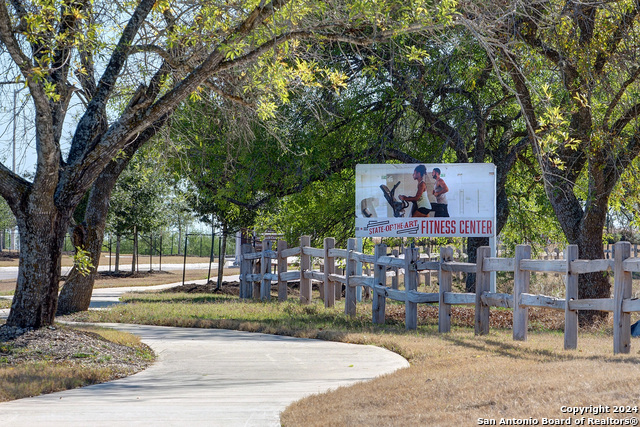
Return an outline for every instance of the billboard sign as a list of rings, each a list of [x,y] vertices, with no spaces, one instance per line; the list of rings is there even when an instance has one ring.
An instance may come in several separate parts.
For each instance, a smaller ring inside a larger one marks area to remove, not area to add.
[[[360,164],[356,166],[356,237],[495,237],[496,215],[496,180],[495,165],[484,163],[461,163],[459,164]]]

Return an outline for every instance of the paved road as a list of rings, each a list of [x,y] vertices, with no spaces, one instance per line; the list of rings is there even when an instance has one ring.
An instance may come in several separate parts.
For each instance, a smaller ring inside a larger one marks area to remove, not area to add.
[[[161,269],[164,271],[182,271],[183,267],[183,264],[167,264],[163,263],[162,265],[154,263],[155,264],[140,264],[138,267],[138,271],[144,272],[148,271],[152,268],[157,271]],[[16,279],[18,274],[18,266],[14,267],[0,267],[0,280]],[[194,263],[186,264],[187,269],[209,269],[209,262],[205,263]],[[120,266],[120,271],[131,271],[131,263]],[[72,267],[61,267],[61,274],[65,275],[69,273]],[[97,271],[110,271],[109,265],[100,265]],[[218,265],[217,262],[211,264],[211,271],[215,274]],[[113,265],[110,269],[113,270]]]
[[[356,345],[225,330],[174,328],[134,325],[110,324],[115,328],[135,333],[158,354],[158,361],[144,372],[119,380],[88,387],[0,404],[3,425],[20,426],[32,425],[47,426],[274,426],[279,425],[279,413],[291,403],[307,395],[370,379],[408,366],[407,361],[399,355],[377,347]],[[113,298],[125,289],[117,289],[104,298]]]

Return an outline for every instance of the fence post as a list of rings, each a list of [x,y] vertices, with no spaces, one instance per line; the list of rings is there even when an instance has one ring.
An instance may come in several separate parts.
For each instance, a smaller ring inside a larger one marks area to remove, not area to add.
[[[259,300],[261,296],[261,281],[251,280],[251,286],[252,292],[251,297],[255,300]],[[254,275],[260,275],[262,270],[262,259],[255,259],[252,264],[251,273]]]
[[[565,250],[564,258],[565,258],[567,265],[565,280],[566,284],[565,303],[565,317],[564,340],[564,349],[568,350],[577,348],[578,330],[578,310],[569,310],[569,301],[578,299],[578,274],[571,274],[571,263],[578,258],[578,245],[569,245]]]
[[[513,321],[513,340],[526,341],[527,337],[528,321],[528,307],[520,307],[520,298],[522,293],[528,293],[530,281],[530,271],[525,271],[520,269],[520,262],[524,259],[530,259],[531,253],[531,247],[528,245],[516,245],[514,268],[514,298]]]
[[[419,257],[419,248],[412,247],[405,250],[404,280],[405,286],[405,324],[407,330],[413,330],[417,329],[417,320],[418,316],[417,307],[417,302],[410,302],[410,291],[417,291],[418,281],[418,273],[415,264]]]
[[[260,296],[261,300],[266,301],[270,301],[271,279],[270,275],[271,273],[271,258],[267,255],[267,251],[271,249],[271,240],[264,240],[262,246],[262,250],[260,270],[261,277],[260,288]]]
[[[451,292],[452,286],[452,273],[449,271],[444,271],[441,265],[445,262],[449,262],[453,260],[453,249],[449,246],[440,248],[440,257],[439,261],[440,263],[438,272],[439,280],[439,333],[445,333],[450,332],[451,324],[451,308],[450,304],[445,304],[444,297],[445,292]]]
[[[311,263],[311,259],[310,255],[304,253],[304,248],[310,246],[310,236],[301,236],[300,239],[300,299],[301,303],[306,304],[311,303],[312,297],[312,288],[311,279],[305,278],[305,272],[310,271]]]
[[[631,248],[629,242],[619,242],[615,244],[614,251],[615,266],[614,269],[614,314],[613,328],[614,336],[614,354],[625,353],[629,353],[631,340],[630,329],[630,313],[622,311],[623,300],[631,298],[632,286],[632,276],[630,272],[624,270],[623,263],[630,255]]]
[[[392,283],[392,289],[398,289],[399,287],[399,283],[398,278],[399,270],[397,267],[393,267],[392,272],[393,270],[394,274],[391,281]],[[398,258],[399,252],[396,248],[392,250],[392,255],[396,258]]]
[[[287,247],[287,242],[283,240],[278,240],[277,244],[278,260],[278,301],[282,302],[287,300],[287,293],[288,289],[287,285],[287,281],[281,279],[281,275],[287,272],[288,265],[288,261],[287,257],[283,257],[282,253]]]
[[[487,246],[482,246],[477,249],[476,266],[475,306],[475,335],[485,335],[489,333],[489,326],[490,309],[488,305],[484,304],[481,297],[482,297],[483,292],[489,292],[491,283],[491,273],[483,270],[483,263],[485,258],[489,258],[491,255],[491,247]]]
[[[351,253],[355,250],[356,244],[356,240],[353,238],[349,238],[347,244],[347,253],[345,273],[346,280],[345,299],[345,314],[351,316],[356,316],[356,288],[350,284],[350,278],[355,275],[356,263],[351,257]]]
[[[247,275],[251,274],[251,260],[245,259],[244,255],[252,252],[254,250],[250,244],[243,244],[241,247],[241,262],[240,267],[241,271],[240,278],[240,299],[246,299],[251,297],[251,291],[250,282],[247,277]]]
[[[386,289],[386,266],[379,264],[378,263],[379,258],[386,255],[386,250],[387,246],[384,244],[377,244],[374,249],[374,256],[375,260],[374,269],[374,279],[372,295],[372,320],[374,324],[384,324],[385,320],[386,299],[384,287]]]
[[[335,282],[329,278],[330,275],[335,273],[335,258],[329,256],[329,250],[335,248],[335,239],[330,237],[324,239],[323,245],[324,247],[324,300],[326,309],[335,305]]]

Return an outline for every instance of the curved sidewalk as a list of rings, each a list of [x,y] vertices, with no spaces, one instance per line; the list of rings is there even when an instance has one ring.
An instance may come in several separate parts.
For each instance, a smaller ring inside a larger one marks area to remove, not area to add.
[[[117,324],[107,326],[137,334],[158,354],[158,360],[145,371],[123,379],[78,389],[4,403],[0,407],[4,425],[83,426],[276,426],[280,425],[279,414],[287,405],[308,395],[370,379],[408,366],[408,362],[399,355],[378,347],[357,345],[226,330],[181,328]]]

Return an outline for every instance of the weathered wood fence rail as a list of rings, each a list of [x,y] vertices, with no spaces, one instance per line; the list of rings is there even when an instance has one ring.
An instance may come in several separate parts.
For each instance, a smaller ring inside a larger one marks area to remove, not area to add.
[[[370,289],[372,294],[372,322],[378,324],[385,323],[385,307],[387,299],[405,302],[405,323],[407,329],[417,329],[417,303],[439,303],[439,332],[445,333],[451,330],[451,305],[475,305],[475,333],[480,335],[489,333],[489,307],[505,307],[513,309],[513,340],[527,340],[529,306],[565,311],[564,349],[577,349],[578,331],[578,310],[593,310],[614,312],[614,353],[628,353],[630,349],[630,313],[640,311],[640,300],[632,298],[632,273],[640,271],[640,258],[631,258],[631,245],[627,242],[615,243],[613,259],[591,260],[579,260],[577,246],[569,245],[564,253],[564,260],[531,260],[531,246],[517,245],[514,258],[490,257],[490,247],[479,247],[476,264],[453,261],[453,248],[441,247],[439,259],[421,258],[418,248],[406,248],[401,256],[395,251],[389,254],[385,244],[376,245],[374,255],[357,252],[355,239],[348,239],[347,249],[337,249],[333,238],[325,238],[323,249],[310,247],[310,236],[301,236],[299,247],[288,248],[285,241],[277,241],[277,251],[270,250],[273,243],[265,240],[262,252],[253,252],[251,245],[243,245],[241,257],[240,286],[240,298],[258,298],[269,301],[272,282],[278,281],[278,301],[286,301],[288,281],[299,281],[301,303],[311,303],[313,281],[321,282],[320,293],[326,307],[331,307],[342,295],[342,285],[345,285],[345,313],[353,316],[356,312],[356,287],[361,286]],[[581,274],[611,270],[615,273],[613,298],[591,299],[578,299],[578,278]],[[529,294],[530,272],[550,272],[564,275],[565,299]],[[513,294],[490,292],[490,272],[514,272]],[[476,273],[476,293],[452,293],[452,274],[457,272]],[[417,291],[419,274],[426,271],[437,271],[440,292],[426,293]],[[373,266],[373,274],[356,275],[356,265],[359,261]],[[288,257],[299,257],[299,270],[288,271]],[[345,260],[344,274],[336,274],[336,261],[339,257]],[[312,270],[313,258],[323,259],[323,271]],[[398,289],[397,272],[404,269],[404,290]],[[395,271],[396,281],[387,287],[387,271]],[[271,272],[272,260],[277,260],[277,272]]]

